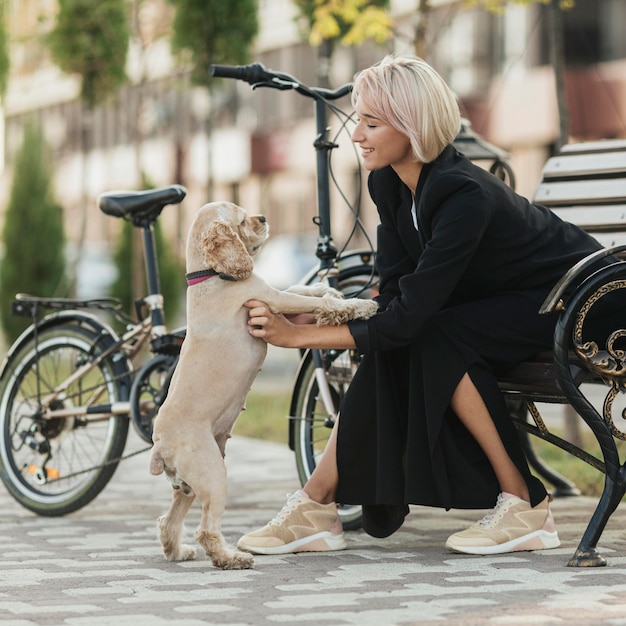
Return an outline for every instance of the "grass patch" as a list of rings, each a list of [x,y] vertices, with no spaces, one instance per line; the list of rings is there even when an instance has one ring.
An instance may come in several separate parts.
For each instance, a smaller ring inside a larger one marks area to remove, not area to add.
[[[237,435],[261,439],[284,444],[288,444],[288,422],[287,417],[289,412],[290,392],[263,392],[254,390],[249,393],[246,404],[246,410],[241,413],[232,432]]]
[[[552,468],[565,477],[575,483],[583,495],[598,497],[602,494],[605,474],[590,465],[555,446],[536,437],[531,436],[530,440],[533,447],[543,461]],[[582,437],[584,450],[602,461],[603,460],[598,443],[593,434],[589,432],[584,432]],[[624,442],[619,441],[617,447],[621,458],[624,452]],[[555,435],[562,436],[558,430],[552,429]]]
[[[234,434],[249,437],[261,439],[287,445],[288,441],[288,422],[287,417],[289,412],[290,392],[265,392],[252,390],[248,396],[246,409],[239,417],[235,425]],[[583,494],[588,496],[599,497],[604,486],[604,474],[590,465],[555,446],[536,437],[530,436],[532,446],[543,461],[556,471],[576,484]],[[584,450],[602,460],[599,446],[592,433],[583,433]],[[618,450],[623,454],[626,443],[619,441]],[[553,429],[554,434],[562,436],[558,429]]]

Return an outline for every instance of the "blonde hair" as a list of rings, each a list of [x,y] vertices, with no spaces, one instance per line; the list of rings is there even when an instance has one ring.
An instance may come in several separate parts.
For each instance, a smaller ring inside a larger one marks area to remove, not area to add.
[[[352,94],[352,103],[355,108],[359,99],[370,109],[373,115],[409,138],[416,161],[426,163],[433,161],[456,136],[460,129],[460,111],[455,95],[437,72],[424,61],[416,57],[389,55],[375,65],[360,72],[355,78]]]

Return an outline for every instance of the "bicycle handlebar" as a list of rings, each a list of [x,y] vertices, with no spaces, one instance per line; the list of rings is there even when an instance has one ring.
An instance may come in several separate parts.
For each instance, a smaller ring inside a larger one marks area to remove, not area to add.
[[[348,94],[352,89],[352,83],[345,84],[334,90],[319,87],[315,88],[306,86],[289,74],[277,72],[266,68],[263,64],[256,62],[251,64],[235,66],[221,65],[210,65],[210,76],[244,81],[251,85],[253,89],[261,87],[267,87],[282,90],[294,90],[303,95],[316,99],[333,100],[338,99]]]

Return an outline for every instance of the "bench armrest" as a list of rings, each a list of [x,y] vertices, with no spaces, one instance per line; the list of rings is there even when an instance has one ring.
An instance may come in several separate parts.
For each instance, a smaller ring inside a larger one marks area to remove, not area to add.
[[[540,314],[548,314],[560,309],[562,305],[561,299],[564,293],[578,276],[585,270],[596,263],[601,259],[611,255],[621,257],[626,257],[626,245],[612,246],[614,247],[605,248],[593,253],[582,259],[569,270],[557,283],[544,301],[539,311]]]

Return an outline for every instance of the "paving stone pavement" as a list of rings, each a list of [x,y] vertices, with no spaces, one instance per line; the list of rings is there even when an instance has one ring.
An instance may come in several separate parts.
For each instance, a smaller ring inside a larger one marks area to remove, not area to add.
[[[478,511],[443,511],[414,506],[403,528],[390,538],[379,541],[359,531],[348,532],[349,550],[335,553],[256,557],[254,569],[239,571],[219,571],[198,551],[198,560],[178,563],[164,561],[156,535],[155,519],[168,508],[169,488],[165,478],[149,476],[147,452],[122,462],[110,484],[96,500],[82,510],[63,518],[39,518],[22,508],[0,486],[0,626],[96,626],[301,625],[329,626],[464,625],[626,625],[626,510],[616,512],[599,544],[609,561],[608,568],[576,569],[566,567],[595,504],[589,497],[558,500],[553,507],[563,547],[551,551],[480,557],[449,554],[443,546],[448,535],[481,517]],[[233,542],[242,534],[267,522],[283,506],[285,494],[298,488],[293,455],[285,446],[235,436],[228,444],[229,503],[223,523],[224,535]],[[194,506],[187,520],[189,536],[199,521],[199,508]],[[143,446],[131,437],[126,452]]]

